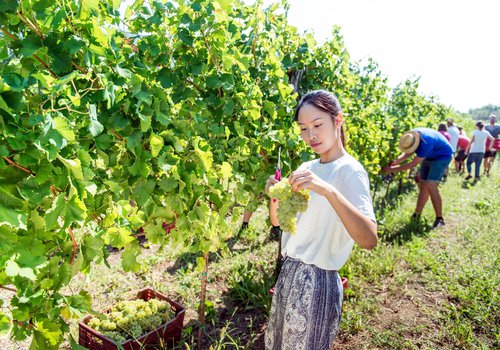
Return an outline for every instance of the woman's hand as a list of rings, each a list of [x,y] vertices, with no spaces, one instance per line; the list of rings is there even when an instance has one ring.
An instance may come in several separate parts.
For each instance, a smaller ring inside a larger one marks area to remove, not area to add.
[[[275,184],[279,182],[276,178],[275,180],[275,175],[271,175],[266,182],[265,191],[268,196],[269,196],[269,191],[270,187],[274,186]]]
[[[328,193],[332,191],[333,186],[326,182],[320,178],[310,170],[305,170],[301,171],[296,171],[291,174],[288,179],[293,191],[299,191],[305,189],[312,190],[317,193],[324,196]]]

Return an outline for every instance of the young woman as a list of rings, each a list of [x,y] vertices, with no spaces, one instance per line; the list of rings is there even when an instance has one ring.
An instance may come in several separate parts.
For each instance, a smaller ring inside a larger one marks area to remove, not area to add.
[[[320,90],[307,93],[296,108],[295,119],[300,127],[303,140],[319,155],[319,159],[304,163],[287,178],[294,191],[309,189],[311,197],[307,210],[297,217],[297,233],[293,235],[283,231],[282,242],[282,254],[285,260],[275,288],[270,315],[265,337],[266,349],[279,350],[311,350],[330,349],[338,332],[341,316],[343,290],[338,271],[346,262],[355,242],[365,249],[371,249],[377,244],[377,228],[370,195],[368,176],[361,164],[346,152],[343,146],[343,134],[342,130],[343,118],[341,108],[337,98],[327,91]],[[277,221],[276,210],[280,201],[271,202],[271,215],[273,222]],[[271,175],[266,184],[266,193],[277,181]]]
[[[449,141],[451,145],[451,136],[448,132],[448,129],[446,124],[444,123],[440,123],[438,127],[438,131]]]
[[[495,140],[488,131],[484,130],[484,123],[481,121],[479,121],[475,124],[477,129],[473,131],[471,140],[465,153],[468,154],[468,157],[466,165],[468,174],[465,179],[468,180],[472,178],[471,171],[472,173],[472,163],[476,164],[475,165],[475,175],[474,179],[479,181],[480,177],[480,170],[481,164],[485,154],[486,148],[486,141],[490,139],[490,143],[488,150],[490,153],[493,149],[493,144]]]

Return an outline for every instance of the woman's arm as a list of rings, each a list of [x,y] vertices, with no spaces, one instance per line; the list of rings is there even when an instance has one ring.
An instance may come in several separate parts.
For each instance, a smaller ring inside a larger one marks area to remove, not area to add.
[[[375,247],[377,243],[377,224],[363,214],[353,205],[336,189],[330,184],[321,179],[309,170],[295,172],[290,175],[289,180],[293,190],[298,191],[304,189],[310,189],[323,196],[327,199],[339,216],[346,229],[349,234],[362,248],[371,249]]]
[[[347,231],[350,235],[362,248],[370,250],[376,246],[378,238],[377,237],[377,224],[363,214],[355,207],[337,190],[332,185],[331,187],[325,196],[339,216]]]

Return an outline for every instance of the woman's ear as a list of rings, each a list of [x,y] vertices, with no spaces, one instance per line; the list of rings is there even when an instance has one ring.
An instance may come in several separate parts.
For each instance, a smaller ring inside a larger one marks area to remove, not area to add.
[[[343,116],[342,112],[339,112],[335,118],[335,124],[338,128],[339,127],[343,124],[344,119],[343,121]]]

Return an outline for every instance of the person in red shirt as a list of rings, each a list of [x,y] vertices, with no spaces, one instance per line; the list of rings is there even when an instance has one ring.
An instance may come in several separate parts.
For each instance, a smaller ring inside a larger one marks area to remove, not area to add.
[[[470,140],[464,133],[460,133],[459,135],[457,147],[457,153],[454,159],[455,161],[455,169],[457,173],[461,174],[463,173],[465,169],[464,162],[467,157],[467,156],[464,151],[468,148],[470,141]],[[461,127],[459,127],[459,130],[461,130]]]

